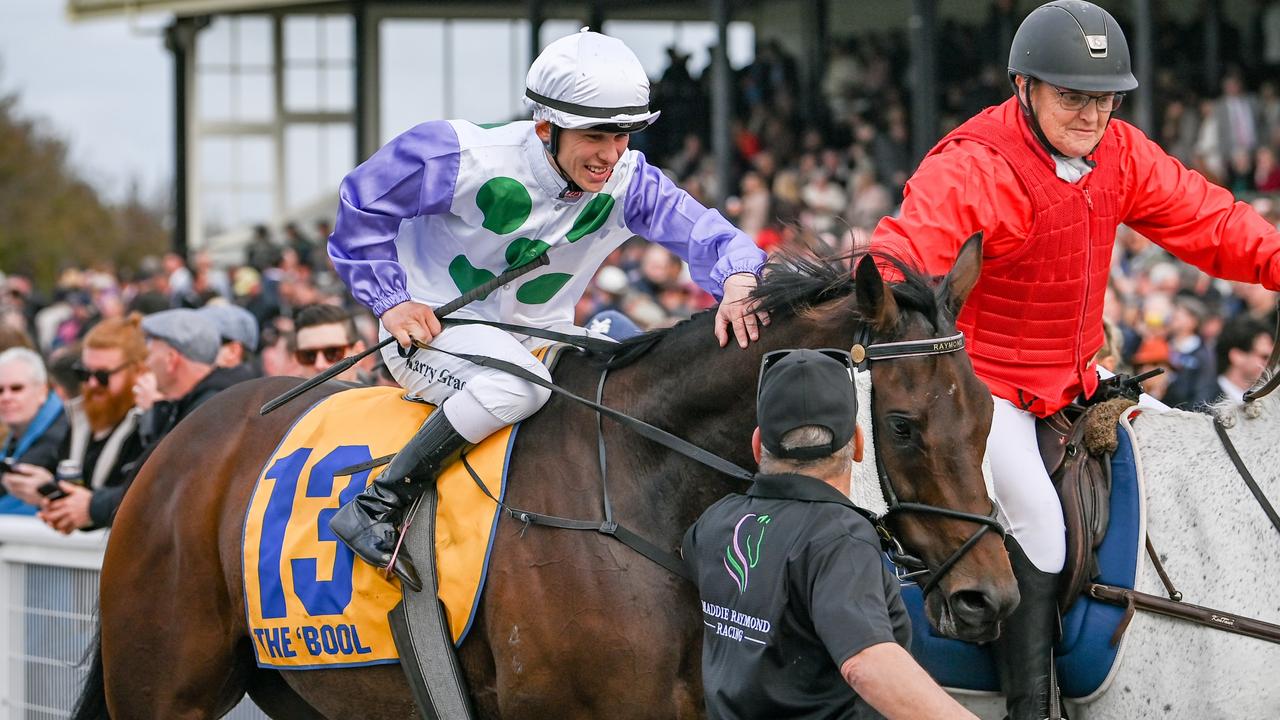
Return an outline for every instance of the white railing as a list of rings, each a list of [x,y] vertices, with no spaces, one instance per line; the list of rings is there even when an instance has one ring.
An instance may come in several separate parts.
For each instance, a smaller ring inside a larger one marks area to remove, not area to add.
[[[80,532],[64,537],[33,517],[0,515],[0,720],[63,720],[69,717],[88,669],[87,655],[94,638],[97,622],[98,578],[107,539],[106,531]],[[237,720],[261,720],[267,717],[246,698],[228,717]]]

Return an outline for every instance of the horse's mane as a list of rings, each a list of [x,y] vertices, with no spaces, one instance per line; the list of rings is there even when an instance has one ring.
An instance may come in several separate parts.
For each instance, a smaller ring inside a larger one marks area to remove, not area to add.
[[[1243,418],[1252,419],[1260,416],[1267,407],[1280,408],[1280,391],[1248,404],[1240,400],[1225,397],[1215,402],[1208,403],[1204,408],[1208,413],[1226,422],[1231,426],[1236,421]],[[1266,370],[1258,382],[1260,384],[1270,380],[1273,374],[1271,370]]]
[[[889,265],[901,274],[902,280],[889,285],[901,310],[918,312],[936,326],[941,308],[932,279],[912,265],[895,257],[877,252],[825,257],[788,252],[777,255],[765,267],[762,280],[752,295],[758,302],[760,308],[775,318],[794,316],[821,305],[834,304],[832,311],[858,314],[853,300],[855,283],[852,270],[864,256],[870,254],[882,266]],[[715,312],[714,308],[702,312],[669,328],[656,330],[622,341],[607,359],[609,368],[613,369],[629,365],[646,354],[665,337],[683,331],[686,326],[699,324]]]

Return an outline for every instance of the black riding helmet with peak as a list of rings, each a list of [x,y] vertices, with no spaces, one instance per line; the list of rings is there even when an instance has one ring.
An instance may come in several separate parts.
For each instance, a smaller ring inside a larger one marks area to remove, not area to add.
[[[1132,70],[1128,43],[1117,21],[1104,9],[1086,0],[1053,0],[1033,10],[1020,25],[1012,41],[1008,69],[1011,82],[1019,75],[1064,89],[1087,93],[1126,93],[1139,87]],[[1020,105],[1038,139],[1051,153],[1058,152],[1045,137],[1030,101],[1030,83],[1025,83],[1022,94],[1015,89]]]

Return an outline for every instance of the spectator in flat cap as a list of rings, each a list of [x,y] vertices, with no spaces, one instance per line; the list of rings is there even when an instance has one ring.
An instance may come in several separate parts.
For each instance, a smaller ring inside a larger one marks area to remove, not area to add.
[[[146,316],[140,325],[146,337],[147,353],[146,362],[161,400],[153,405],[144,416],[140,425],[143,442],[149,453],[163,436],[200,405],[219,391],[237,382],[238,378],[229,369],[214,367],[221,343],[217,328],[208,318],[195,310],[175,309]]]
[[[731,494],[710,507],[685,535],[681,550],[698,586],[705,623],[702,668],[706,702],[710,716],[748,718],[804,717],[973,718],[930,678],[909,654],[910,624],[895,576],[881,563],[880,542],[871,524],[848,500],[853,463],[862,461],[862,431],[856,426],[857,402],[852,360],[846,351],[782,350],[764,355],[757,399],[758,426],[751,441],[760,472],[746,495]]]
[[[167,347],[196,364],[210,366],[215,362],[220,345],[220,338],[217,327],[206,317],[194,310],[186,309],[177,309],[154,313],[143,318],[141,325],[149,344],[153,340],[162,341]]]
[[[259,334],[258,320],[247,309],[234,305],[222,303],[203,306],[197,311],[207,318],[217,327],[221,344],[214,366],[229,369],[238,381],[261,377],[262,373],[254,355],[257,349]]]

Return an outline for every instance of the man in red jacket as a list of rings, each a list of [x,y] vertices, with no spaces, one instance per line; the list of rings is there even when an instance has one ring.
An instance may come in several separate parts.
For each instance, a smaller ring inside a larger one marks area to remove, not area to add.
[[[1045,717],[1057,609],[1052,596],[1066,556],[1061,507],[1036,449],[1034,419],[1055,413],[1078,395],[1091,396],[1100,382],[1092,359],[1103,342],[1102,309],[1116,227],[1123,222],[1184,260],[1216,276],[1280,288],[1280,233],[1248,206],[1169,156],[1134,126],[1111,117],[1126,93],[1137,88],[1124,35],[1111,14],[1084,0],[1056,0],[1034,10],[1023,22],[1012,41],[1009,70],[1015,96],[961,124],[929,153],[906,186],[900,217],[881,220],[871,247],[917,263],[932,274],[946,273],[964,241],[975,232],[983,233],[983,271],[958,320],[977,374],[986,382],[996,399],[989,448],[997,499],[1011,527],[1010,554],[1022,597],[1019,609],[1007,620],[995,650],[1012,720]]]

